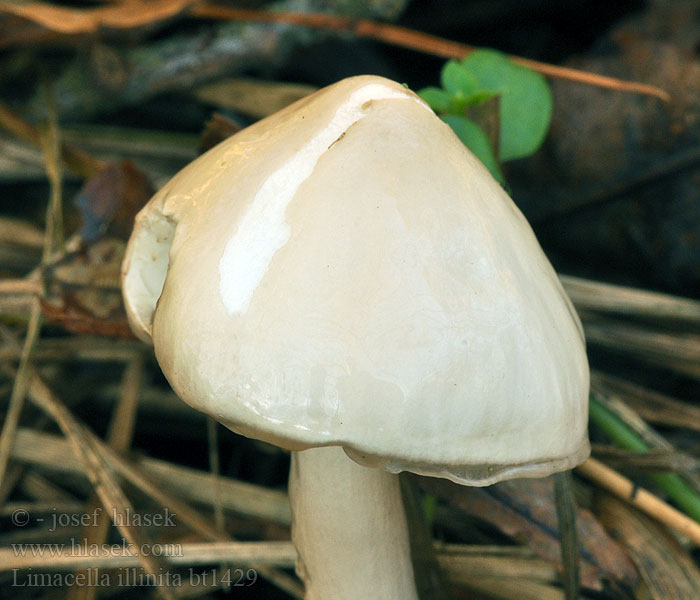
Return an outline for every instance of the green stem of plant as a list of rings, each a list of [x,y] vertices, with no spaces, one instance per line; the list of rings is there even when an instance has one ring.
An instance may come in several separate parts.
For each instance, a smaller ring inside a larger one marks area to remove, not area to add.
[[[637,452],[645,452],[649,450],[649,446],[634,432],[611,412],[593,398],[590,398],[590,417],[593,422],[604,431],[609,438],[622,448]],[[684,481],[682,477],[674,473],[657,473],[649,476],[656,485],[667,493],[670,498],[690,517],[700,523],[700,496]]]

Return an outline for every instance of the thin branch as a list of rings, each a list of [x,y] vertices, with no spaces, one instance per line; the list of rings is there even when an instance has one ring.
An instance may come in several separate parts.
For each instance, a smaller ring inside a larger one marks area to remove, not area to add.
[[[205,3],[194,5],[189,11],[192,16],[201,18],[269,23],[280,23],[334,31],[348,32],[358,36],[448,59],[461,59],[476,49],[475,47],[395,25],[386,24],[364,19],[355,19],[347,17],[316,13],[297,13],[244,9]],[[672,99],[667,91],[655,86],[606,76],[561,66],[554,65],[516,56],[509,56],[511,61],[551,77],[619,91],[653,96],[667,102]]]

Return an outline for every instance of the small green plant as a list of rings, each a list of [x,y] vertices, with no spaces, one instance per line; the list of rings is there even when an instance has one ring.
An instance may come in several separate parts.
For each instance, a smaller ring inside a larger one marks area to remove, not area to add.
[[[441,72],[441,88],[433,87],[425,88],[418,93],[453,130],[460,139],[484,164],[498,181],[504,182],[500,164],[506,161],[529,156],[539,148],[543,141],[550,125],[552,110],[552,96],[547,83],[543,76],[525,67],[513,63],[503,54],[494,50],[482,49],[473,52],[460,61],[451,60],[446,63]],[[487,133],[470,115],[474,108],[494,100],[494,107],[498,105],[497,138],[492,141]]]

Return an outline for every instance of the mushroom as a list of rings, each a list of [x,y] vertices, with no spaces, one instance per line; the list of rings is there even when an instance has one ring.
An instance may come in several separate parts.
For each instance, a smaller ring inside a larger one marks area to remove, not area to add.
[[[588,456],[587,423],[588,369],[581,323],[526,220],[488,171],[414,93],[393,81],[362,75],[338,82],[243,130],[194,161],[164,186],[138,215],[123,266],[124,296],[130,322],[138,337],[153,343],[161,368],[179,397],[236,432],[292,450],[290,489],[298,572],[306,584],[306,599],[415,599],[406,523],[396,473],[403,471],[446,478],[463,485],[488,485],[507,478],[543,476],[578,465]]]

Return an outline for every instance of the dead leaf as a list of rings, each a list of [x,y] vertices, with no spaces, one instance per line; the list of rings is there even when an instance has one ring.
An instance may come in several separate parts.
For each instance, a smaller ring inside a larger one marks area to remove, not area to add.
[[[442,479],[420,477],[420,486],[428,492],[444,500],[452,507],[491,523],[508,536],[530,547],[535,554],[555,564],[561,570],[561,558],[552,478],[511,480],[483,488],[460,486]],[[638,573],[622,547],[609,537],[589,510],[578,509],[577,520],[579,540],[582,547],[580,564],[581,582],[588,589],[599,590],[603,589],[603,580],[632,589],[638,584]]]
[[[86,244],[91,244],[108,231],[121,239],[127,239],[132,231],[134,219],[137,213],[151,197],[155,191],[148,176],[129,161],[110,165],[86,182],[76,197],[75,202],[81,214],[83,222],[80,234]]]
[[[518,203],[548,251],[558,256],[561,265],[585,264],[602,278],[641,282],[645,285],[692,297],[700,294],[700,198],[700,178],[698,140],[700,133],[700,63],[696,53],[671,43],[618,31],[599,43],[584,56],[569,61],[569,66],[615,77],[619,74],[673,91],[671,101],[666,103],[553,81],[554,108],[551,131],[543,151],[513,167],[519,172],[509,179]],[[681,3],[648,3],[649,11]],[[674,38],[678,22],[667,29]]]
[[[128,339],[135,339],[127,320],[126,315],[114,315],[109,318],[98,318],[88,312],[81,304],[66,296],[62,304],[57,305],[40,298],[42,313],[47,322],[58,325],[71,333],[95,335]]]
[[[40,299],[42,312],[47,321],[58,325],[71,332],[126,338],[133,338],[123,306],[120,285],[120,268],[125,248],[125,242],[112,238],[106,238],[78,252],[70,254],[58,263],[46,268],[44,274],[47,296]]]
[[[131,29],[151,24],[175,17],[192,4],[194,0],[151,0],[147,2],[140,0],[126,0],[117,4],[109,4],[95,8],[81,9],[55,5],[41,2],[34,2],[18,4],[4,2],[0,4],[0,13],[9,14],[24,18],[52,31],[63,34],[81,34],[94,33],[101,29]]]
[[[200,152],[204,152],[212,148],[229,137],[241,130],[243,127],[231,119],[219,113],[214,113],[211,119],[205,125],[200,144]]]
[[[643,578],[654,600],[684,600],[700,597],[700,572],[688,552],[661,526],[630,506],[608,494],[600,493],[597,497],[596,510],[605,526],[627,547]]]

